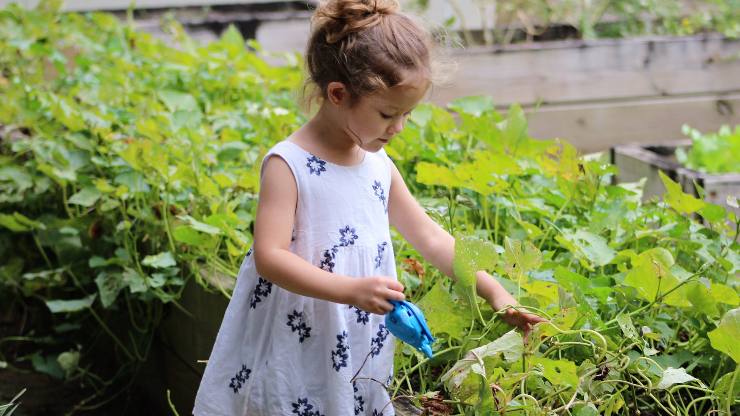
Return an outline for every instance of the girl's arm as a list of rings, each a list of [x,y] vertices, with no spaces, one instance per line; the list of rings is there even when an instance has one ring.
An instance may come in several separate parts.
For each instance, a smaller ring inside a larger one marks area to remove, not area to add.
[[[392,176],[389,203],[389,212],[390,222],[413,247],[429,262],[452,279],[456,279],[453,270],[454,250],[455,240],[448,232],[431,219],[409,191],[400,173],[394,164],[392,164]],[[485,276],[485,271],[476,273],[477,283],[477,294],[490,303],[501,295],[501,291],[506,291],[493,279]]]
[[[389,213],[391,225],[395,226],[405,239],[428,261],[452,279],[456,279],[453,269],[454,251],[455,240],[451,235],[429,217],[424,210],[409,191],[400,173],[393,163],[392,168],[392,177],[389,201]],[[517,304],[516,300],[494,279],[484,271],[476,271],[476,287],[478,295],[483,298],[496,310]],[[531,325],[544,320],[534,315],[520,313],[510,308],[503,317],[506,321],[523,329],[527,332],[531,329]]]
[[[366,279],[355,279],[348,276],[328,272],[313,265],[289,250],[294,225],[298,194],[294,177],[287,163],[281,157],[270,157],[265,163],[262,174],[254,234],[254,260],[258,274],[285,289],[302,295],[345,304],[352,304],[368,312],[383,313],[393,308],[387,299],[404,300],[403,286],[395,280],[378,276]]]

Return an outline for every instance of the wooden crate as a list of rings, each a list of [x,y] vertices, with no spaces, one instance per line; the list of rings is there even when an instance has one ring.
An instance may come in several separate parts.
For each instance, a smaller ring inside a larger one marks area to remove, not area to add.
[[[666,143],[662,143],[651,145],[632,145],[616,146],[611,149],[611,160],[619,169],[619,173],[615,178],[615,182],[634,182],[646,177],[643,197],[644,201],[661,196],[665,192],[665,188],[657,172],[661,171],[673,180],[679,183],[685,192],[698,197],[699,192],[695,185],[699,186],[704,189],[706,201],[726,208],[733,211],[740,216],[740,209],[732,207],[727,204],[728,196],[740,197],[740,173],[710,174],[697,171],[683,167],[675,158],[675,150],[680,147],[687,148],[691,143],[690,139]]]

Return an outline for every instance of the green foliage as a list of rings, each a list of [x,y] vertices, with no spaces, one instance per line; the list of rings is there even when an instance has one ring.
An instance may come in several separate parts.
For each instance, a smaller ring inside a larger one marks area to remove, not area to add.
[[[740,125],[735,126],[733,131],[730,126],[724,125],[716,132],[704,134],[684,124],[683,133],[691,138],[692,144],[688,151],[680,148],[676,150],[676,157],[682,164],[691,169],[709,173],[740,173],[740,158],[736,155],[740,155]]]
[[[410,348],[397,348],[393,394],[416,396],[443,387],[459,414],[683,414],[730,413],[735,404],[737,319],[740,255],[735,214],[686,195],[666,176],[667,200],[642,205],[640,184],[611,184],[616,169],[599,157],[583,158],[567,141],[531,139],[523,111],[518,105],[501,114],[487,97],[467,97],[444,109],[428,104],[417,107],[403,132],[387,149],[415,195],[439,223],[457,237],[454,270],[459,280],[450,286],[439,271],[427,266],[412,247],[396,238],[396,253],[420,264],[415,271],[399,270],[399,276],[411,282],[407,295],[424,309],[437,340],[434,357],[428,360]],[[0,94],[0,185],[0,299],[17,299],[48,323],[23,337],[24,348],[7,358],[9,341],[0,343],[0,364],[31,368],[57,378],[81,381],[101,396],[117,394],[146,359],[154,331],[167,307],[175,307],[184,285],[193,278],[206,288],[228,289],[208,280],[214,274],[234,276],[251,242],[260,161],[266,150],[304,122],[290,93],[299,86],[300,74],[296,56],[285,56],[289,65],[273,68],[232,28],[211,45],[197,46],[175,23],[168,26],[180,43],[172,48],[106,14],[60,14],[46,2],[32,12],[13,5],[0,12]],[[486,270],[520,301],[519,308],[548,317],[550,322],[536,327],[527,342],[474,294],[477,270]],[[107,374],[95,357],[102,356],[121,371]]]

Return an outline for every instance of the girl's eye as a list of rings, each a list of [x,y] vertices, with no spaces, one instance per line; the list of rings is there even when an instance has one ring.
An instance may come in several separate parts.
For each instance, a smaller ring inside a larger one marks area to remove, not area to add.
[[[381,117],[385,119],[390,119],[394,117],[393,115],[388,115],[381,112],[380,113]],[[411,111],[410,111],[403,114],[403,117],[407,117],[410,115]]]

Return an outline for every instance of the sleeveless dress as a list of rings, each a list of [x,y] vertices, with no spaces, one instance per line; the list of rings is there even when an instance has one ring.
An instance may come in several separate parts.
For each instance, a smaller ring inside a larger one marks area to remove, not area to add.
[[[395,339],[384,325],[384,316],[369,313],[352,306],[299,295],[284,289],[257,274],[251,248],[241,265],[236,284],[198,390],[193,411],[194,415],[253,416],[297,415],[301,416],[394,415],[387,388],[392,380]],[[321,159],[291,141],[285,140],[276,144],[266,155],[262,163],[272,156],[280,157],[287,162],[297,183],[298,197],[293,235],[290,250],[312,264],[327,271],[357,278],[374,275],[397,278],[389,228],[388,201],[391,179],[391,161],[382,149],[375,153],[366,152],[362,162],[352,166],[337,165]],[[350,380],[360,370],[354,384]]]

